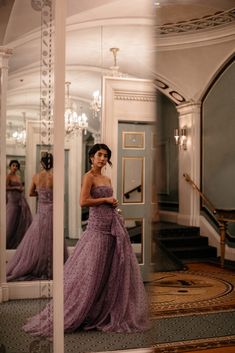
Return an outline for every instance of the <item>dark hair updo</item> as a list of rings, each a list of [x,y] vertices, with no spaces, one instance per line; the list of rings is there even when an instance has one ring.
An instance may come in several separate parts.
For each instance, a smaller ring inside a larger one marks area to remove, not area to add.
[[[9,162],[9,166],[10,168],[12,164],[16,164],[19,171],[20,169],[20,164],[18,160],[12,160]]]
[[[40,161],[44,169],[49,170],[52,168],[53,168],[53,156],[52,154],[48,152],[44,152],[42,155],[41,160],[42,161]]]
[[[107,145],[102,143],[98,143],[94,145],[93,145],[91,149],[90,149],[88,154],[89,158],[89,163],[92,164],[91,157],[95,157],[93,156],[97,153],[96,152],[102,149],[106,151],[107,151],[108,158],[108,162],[110,166],[112,166],[112,162],[110,161],[112,152],[111,151]]]

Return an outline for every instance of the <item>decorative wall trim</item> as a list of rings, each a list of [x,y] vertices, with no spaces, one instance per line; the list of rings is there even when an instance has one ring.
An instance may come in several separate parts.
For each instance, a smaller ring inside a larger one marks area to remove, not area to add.
[[[185,97],[170,86],[170,84],[168,84],[162,79],[156,78],[154,81],[157,89],[158,89],[172,101],[177,105],[180,104],[185,103],[186,101]]]
[[[115,91],[114,98],[116,100],[122,100],[135,101],[154,102],[156,101],[156,95],[151,92],[150,93],[146,93],[140,92],[142,93],[132,92],[125,92],[125,93],[121,91]]]
[[[0,46],[0,55],[12,56],[11,55],[13,54],[13,50],[10,48],[5,48],[7,47]]]
[[[185,33],[203,31],[213,29],[216,27],[226,26],[235,23],[235,8],[225,11],[219,11],[212,15],[202,17],[197,19],[193,19],[186,21],[181,21],[174,23],[165,24],[155,27],[157,37],[158,36],[173,35]]]

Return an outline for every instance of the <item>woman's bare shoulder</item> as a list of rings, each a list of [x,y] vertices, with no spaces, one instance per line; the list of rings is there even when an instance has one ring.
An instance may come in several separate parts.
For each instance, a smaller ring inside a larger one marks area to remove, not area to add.
[[[88,179],[92,179],[94,176],[90,170],[84,174],[83,177],[84,178]]]
[[[82,182],[84,183],[86,182],[93,183],[94,177],[94,175],[89,171],[85,173],[82,178]]]

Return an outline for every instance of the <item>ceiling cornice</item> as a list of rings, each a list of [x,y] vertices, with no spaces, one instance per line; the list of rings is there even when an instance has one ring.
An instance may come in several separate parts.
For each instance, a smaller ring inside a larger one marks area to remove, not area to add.
[[[219,11],[212,15],[208,15],[200,18],[181,21],[175,23],[171,23],[160,25],[155,25],[156,35],[159,36],[164,36],[181,35],[185,33],[198,33],[201,31],[205,31],[232,24],[235,25],[235,7],[225,11]]]
[[[219,28],[212,29],[205,31],[196,33],[180,34],[182,35],[155,37],[155,43],[157,51],[177,50],[212,45],[234,40],[235,38],[235,23]]]

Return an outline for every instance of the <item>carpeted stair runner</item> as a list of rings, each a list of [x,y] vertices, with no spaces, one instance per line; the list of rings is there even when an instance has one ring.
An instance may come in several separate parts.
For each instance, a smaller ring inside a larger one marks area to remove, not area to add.
[[[213,247],[208,244],[208,238],[200,235],[200,227],[187,226],[179,225],[174,223],[160,222],[155,225],[155,237],[164,247],[178,259],[185,263],[189,261],[208,261],[208,259],[217,260],[217,249]]]

